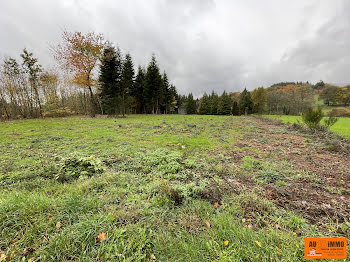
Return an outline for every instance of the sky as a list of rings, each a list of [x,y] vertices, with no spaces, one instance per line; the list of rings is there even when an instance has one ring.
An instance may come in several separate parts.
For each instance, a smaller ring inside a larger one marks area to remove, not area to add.
[[[272,84],[283,81],[308,81],[315,83],[321,79],[325,82],[342,85],[350,84],[350,1],[344,0],[241,0],[70,0],[0,0],[0,58],[11,57],[18,58],[23,48],[33,52],[43,66],[49,68],[56,65],[49,47],[60,42],[63,30],[102,33],[107,40],[118,46],[124,53],[128,52],[132,55],[135,65],[147,66],[152,54],[155,54],[161,69],[166,71],[170,80],[183,95],[192,92],[196,97],[214,90],[218,93],[240,91],[246,88],[250,90],[260,86],[268,87]]]

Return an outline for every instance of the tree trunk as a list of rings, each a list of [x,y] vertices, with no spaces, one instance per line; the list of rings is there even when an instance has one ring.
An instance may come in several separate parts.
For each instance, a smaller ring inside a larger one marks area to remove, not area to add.
[[[123,91],[122,100],[122,116],[125,117],[125,94]]]
[[[39,108],[39,113],[41,118],[43,118],[42,108],[40,100],[39,93],[37,87],[33,87],[35,92],[36,98]]]
[[[1,103],[3,107],[6,114],[8,121],[10,118],[10,116],[8,112],[7,108],[5,104],[6,103],[5,100],[1,94],[2,103]]]
[[[88,86],[88,88],[90,93],[91,101],[91,108],[90,112],[91,110],[90,115],[91,117],[95,117],[95,112],[96,106],[94,97],[91,86]]]

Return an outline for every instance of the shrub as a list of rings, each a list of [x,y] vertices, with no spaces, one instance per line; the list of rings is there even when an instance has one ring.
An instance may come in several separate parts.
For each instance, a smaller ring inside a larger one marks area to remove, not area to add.
[[[59,109],[48,110],[50,111],[43,112],[43,116],[46,117],[63,117],[70,116],[75,114],[77,113],[73,112],[67,108],[57,108]]]
[[[298,119],[297,122],[292,124],[292,127],[295,129],[300,130],[304,127],[303,126]]]
[[[302,114],[302,119],[305,124],[311,129],[314,130],[319,128],[320,124],[321,121],[324,116],[324,113],[323,113],[321,108],[319,108],[315,109],[309,110],[303,113]]]
[[[244,158],[243,156],[241,168],[243,168],[249,170],[253,170],[262,169],[264,165],[263,161],[254,158],[250,156],[245,156]]]
[[[271,215],[275,213],[276,211],[276,206],[272,203],[274,202],[264,199],[263,199],[254,193],[245,193],[239,195],[235,197],[235,201],[239,204],[241,208],[244,212],[245,216],[250,217],[254,215],[265,216]]]
[[[163,174],[175,174],[179,171],[183,169],[182,164],[181,166],[182,158],[182,154],[179,152],[175,151],[171,151],[164,149],[158,149],[156,150],[151,152],[147,152],[145,156],[145,154],[141,154],[137,155],[137,158],[140,158],[140,162],[142,162],[144,166],[146,171],[152,168],[159,171]]]
[[[336,109],[332,109],[328,114],[328,116],[339,117],[350,117],[350,109],[344,108],[334,108]]]
[[[266,169],[260,170],[258,171],[255,177],[255,180],[260,183],[273,183],[278,180],[284,178],[284,174],[279,171],[272,169],[268,168],[270,169]]]
[[[328,128],[334,125],[338,120],[338,118],[331,116],[326,119],[324,121],[325,126]]]
[[[184,184],[178,184],[174,186],[175,190],[177,191],[184,201],[188,201],[190,200],[198,197],[205,192],[205,190],[209,184],[209,180],[207,179],[203,179],[199,181],[194,181],[190,183]]]
[[[166,180],[161,180],[158,184],[155,189],[156,197],[156,203],[159,205],[167,205],[171,203],[172,204],[179,205],[181,204],[183,199],[170,183]]]
[[[58,171],[55,178],[61,182],[65,182],[82,177],[90,177],[96,174],[101,173],[104,171],[103,165],[101,161],[93,155],[88,157],[83,157],[73,154],[68,157],[64,158],[58,158],[59,161],[58,166]]]

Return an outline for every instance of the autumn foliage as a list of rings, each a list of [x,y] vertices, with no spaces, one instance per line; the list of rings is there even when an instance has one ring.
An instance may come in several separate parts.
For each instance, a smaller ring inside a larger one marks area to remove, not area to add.
[[[97,81],[94,76],[94,70],[101,56],[104,46],[104,40],[102,34],[96,34],[91,32],[84,35],[80,32],[70,32],[64,31],[62,37],[63,43],[58,45],[53,49],[55,58],[59,63],[61,67],[73,74],[73,83],[81,87],[86,88],[90,91],[91,105],[91,115],[94,117],[97,105],[93,94],[92,87],[96,86]]]
[[[70,32],[64,31],[62,37],[64,43],[57,45],[54,49],[54,57],[60,64],[63,68],[74,74],[74,83],[82,87],[91,87],[95,85],[96,81],[92,75],[97,63],[98,62],[103,50],[104,44],[103,36],[101,34],[89,33],[84,35],[80,32]]]

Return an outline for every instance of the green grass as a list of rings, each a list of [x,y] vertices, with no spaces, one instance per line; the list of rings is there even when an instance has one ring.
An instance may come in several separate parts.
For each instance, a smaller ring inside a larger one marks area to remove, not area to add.
[[[155,116],[133,115],[126,118],[85,118],[77,117],[40,119],[0,123],[0,220],[0,256],[5,256],[13,261],[103,261],[303,261],[303,236],[323,235],[314,225],[309,225],[300,214],[278,207],[271,201],[260,197],[259,185],[273,182],[282,188],[295,174],[295,170],[290,171],[285,162],[278,163],[271,159],[258,160],[247,156],[240,165],[234,163],[234,152],[258,154],[260,150],[250,147],[246,151],[236,147],[235,142],[243,137],[254,136],[257,129],[253,118],[225,116],[183,116],[177,115]],[[227,187],[227,178],[251,176],[257,182],[257,190],[243,189],[238,195],[234,186]],[[108,233],[106,241],[97,241],[97,235],[102,232]],[[296,234],[295,230],[303,230],[303,235]],[[219,201],[219,207],[215,208],[213,203]],[[206,220],[210,223],[210,227],[205,225]]]
[[[337,122],[330,128],[330,130],[344,136],[349,137],[350,137],[350,118],[344,117],[339,117]],[[285,123],[295,123],[298,121],[300,121],[301,123],[302,120],[300,116],[282,115],[265,115],[268,117],[277,118],[275,119],[280,119]]]

